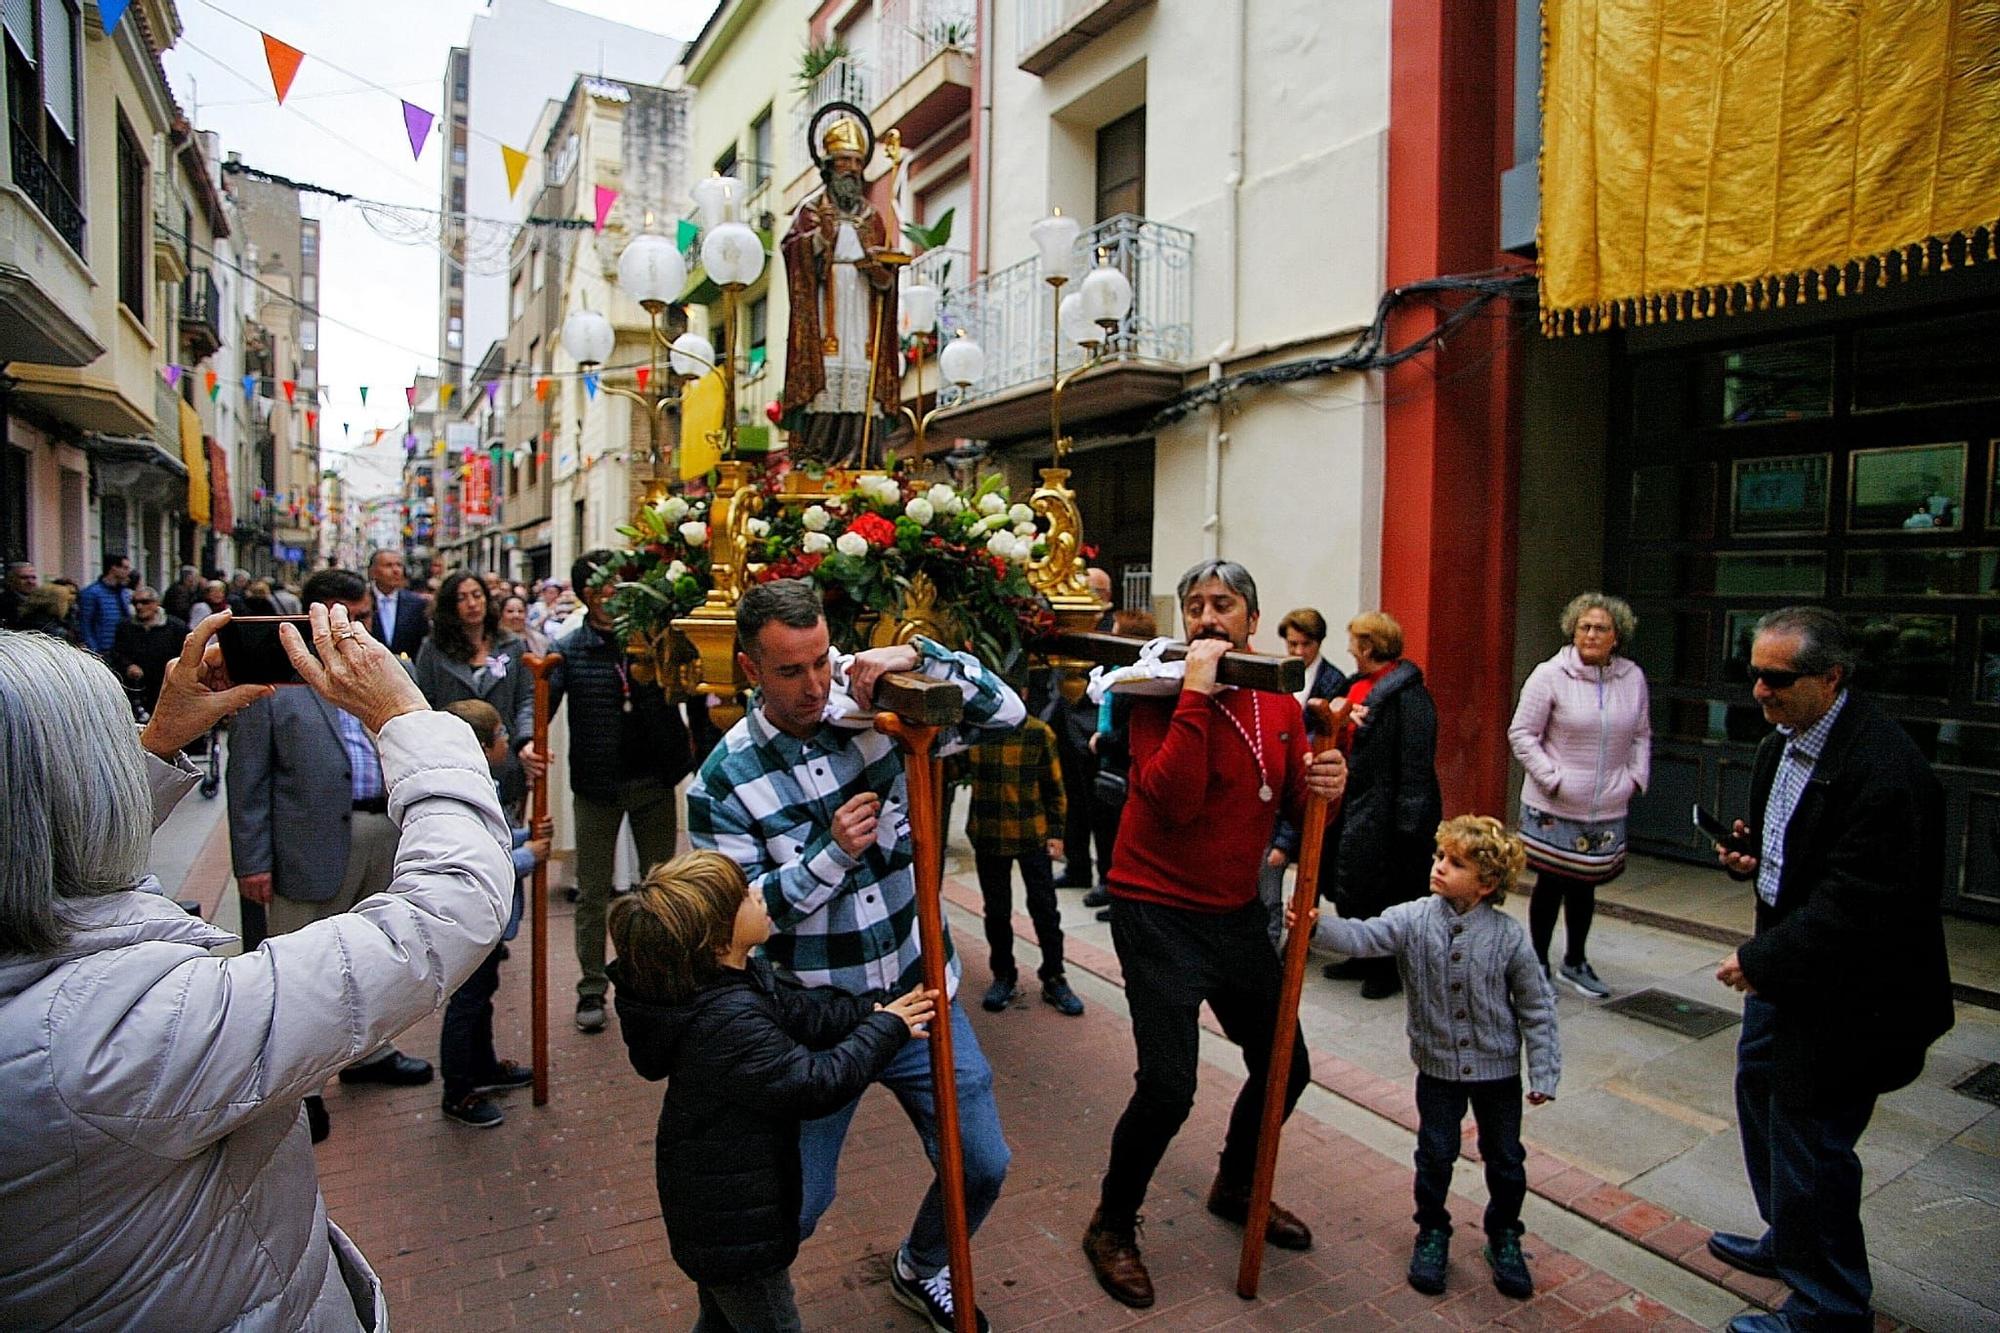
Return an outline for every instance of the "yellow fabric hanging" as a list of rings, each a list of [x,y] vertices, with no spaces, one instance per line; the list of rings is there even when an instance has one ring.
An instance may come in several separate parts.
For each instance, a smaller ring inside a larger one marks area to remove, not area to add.
[[[711,371],[684,390],[681,402],[681,431],[679,457],[679,475],[684,481],[702,476],[715,468],[721,460],[719,440],[724,418],[724,386],[719,372]]]
[[[1610,303],[1613,321],[1630,323],[1626,299],[1663,294],[1668,315],[1706,307],[1685,297],[1768,280],[1797,276],[1797,299],[1826,299],[1861,286],[1828,273],[1937,241],[1947,255],[1954,237],[1970,259],[1992,254],[2000,204],[2000,0],[1869,0],[1853,5],[1811,0],[1545,0],[1541,238],[1543,328],[1603,327],[1575,316]]]
[[[183,461],[188,470],[186,510],[189,518],[195,523],[205,525],[211,523],[211,497],[208,466],[208,456],[199,418],[192,407],[183,401],[177,401],[179,411],[178,426]]]

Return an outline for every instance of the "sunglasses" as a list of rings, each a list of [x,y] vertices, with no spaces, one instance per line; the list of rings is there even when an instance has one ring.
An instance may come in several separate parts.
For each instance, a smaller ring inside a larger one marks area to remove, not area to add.
[[[1791,670],[1769,669],[1751,666],[1746,669],[1746,678],[1754,685],[1761,682],[1773,690],[1782,690],[1791,686],[1804,676],[1818,674]]]

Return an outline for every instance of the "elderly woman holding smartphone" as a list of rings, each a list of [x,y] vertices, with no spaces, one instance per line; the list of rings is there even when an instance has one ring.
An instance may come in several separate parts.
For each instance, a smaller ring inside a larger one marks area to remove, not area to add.
[[[1648,691],[1643,671],[1619,650],[1634,637],[1638,623],[1628,604],[1617,597],[1591,591],[1573,598],[1560,617],[1566,646],[1535,668],[1525,683],[1509,731],[1510,748],[1526,772],[1519,829],[1537,877],[1529,908],[1531,939],[1546,974],[1558,914],[1567,918],[1567,941],[1558,976],[1585,998],[1602,999],[1612,994],[1586,959],[1585,945],[1594,913],[1595,888],[1621,875],[1626,859],[1626,818],[1631,797],[1648,786],[1650,758]]]
[[[391,888],[345,913],[225,959],[210,952],[232,938],[181,910],[145,872],[152,831],[199,778],[179,749],[271,688],[228,684],[214,637],[230,618],[219,612],[190,634],[144,733],[135,732],[116,680],[94,659],[45,637],[0,632],[0,1068],[0,1327],[378,1329],[387,1325],[380,1285],[360,1253],[326,1217],[300,1099],[354,1059],[433,1011],[491,950],[507,917],[512,881],[508,842],[483,757],[464,723],[431,713],[400,665],[339,607],[312,607],[313,658],[293,625],[279,630],[289,657],[311,689],[359,718],[379,746],[391,813],[403,829]]]

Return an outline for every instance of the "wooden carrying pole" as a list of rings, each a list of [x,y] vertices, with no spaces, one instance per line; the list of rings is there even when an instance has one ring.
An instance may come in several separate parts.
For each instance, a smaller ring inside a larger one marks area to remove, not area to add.
[[[1282,980],[1264,1096],[1256,1160],[1237,1281],[1237,1295],[1251,1300],[1257,1295],[1284,1112],[1284,1102],[1296,1036],[1297,1019],[1312,932],[1311,924],[1318,891],[1319,867],[1328,823],[1338,805],[1320,796],[1309,796],[1303,818],[1296,879],[1290,906],[1292,924],[1287,934]],[[1312,699],[1306,705],[1315,756],[1337,745],[1348,716],[1347,700],[1339,700],[1331,708],[1325,700]]]
[[[877,683],[874,702],[887,710],[876,713],[875,728],[892,739],[904,755],[924,985],[938,994],[937,1012],[930,1025],[929,1044],[939,1154],[937,1168],[945,1213],[956,1333],[976,1333],[976,1312],[959,1114],[953,1063],[951,1014],[943,931],[941,888],[944,830],[942,826],[942,763],[934,752],[942,723],[955,720],[963,701],[957,685],[900,672]]]
[[[538,862],[530,878],[531,947],[531,1026],[532,1104],[539,1107],[547,1104],[549,1095],[548,1026],[548,946],[547,865]],[[522,660],[534,678],[534,701],[532,742],[537,753],[547,762],[550,697],[549,672],[563,660],[561,654],[525,654]],[[550,769],[532,784],[530,834],[548,818],[548,794]]]
[[[1305,665],[1299,658],[1230,651],[1218,664],[1219,684],[1296,695],[1305,688]],[[1059,658],[1067,658],[1118,666],[1129,665],[1139,661],[1145,640],[1098,632],[1068,632],[1050,636],[1032,643],[1033,651]],[[1185,642],[1166,645],[1160,660],[1172,662],[1184,659],[1188,651]]]

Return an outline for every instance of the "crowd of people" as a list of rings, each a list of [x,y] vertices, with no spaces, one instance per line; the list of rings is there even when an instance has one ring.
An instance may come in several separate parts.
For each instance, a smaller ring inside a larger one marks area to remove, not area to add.
[[[1109,920],[1135,1041],[1135,1086],[1113,1129],[1083,1252],[1102,1289],[1134,1309],[1155,1301],[1139,1227],[1152,1176],[1195,1104],[1204,1004],[1241,1054],[1247,1077],[1226,1124],[1207,1210],[1245,1225],[1282,979],[1282,932],[1307,928],[1371,1000],[1405,993],[1419,1116],[1410,1286],[1443,1291],[1452,1231],[1447,1196],[1464,1116],[1474,1116],[1489,1190],[1483,1256],[1501,1293],[1534,1292],[1522,1235],[1522,1108],[1555,1096],[1562,1060],[1554,985],[1608,995],[1586,952],[1595,888],[1623,869],[1627,808],[1649,780],[1645,678],[1626,654],[1638,624],[1619,598],[1587,592],[1563,612],[1561,646],[1526,681],[1508,735],[1526,776],[1513,829],[1488,812],[1446,816],[1436,766],[1437,707],[1393,617],[1369,610],[1347,622],[1349,674],[1322,655],[1329,622],[1310,607],[1283,616],[1279,636],[1308,667],[1298,696],[1224,685],[1224,658],[1253,649],[1263,613],[1248,569],[1202,561],[1176,585],[1186,662],[1166,688],[1089,700],[1078,679],[1007,680],[972,654],[925,638],[848,655],[833,649],[818,592],[802,580],[761,582],[740,598],[735,629],[752,705],[727,731],[630,671],[593,551],[535,590],[456,570],[427,597],[388,549],[361,570],[321,569],[293,595],[309,621],[280,634],[306,689],[231,684],[214,639],[235,616],[281,612],[288,589],[183,579],[161,599],[113,560],[74,606],[10,566],[0,642],[0,1061],[18,1073],[0,1094],[0,1321],[10,1326],[193,1325],[372,1328],[386,1323],[379,1283],[319,1203],[308,1144],[328,1133],[323,1082],[428,1084],[438,1072],[393,1041],[443,1001],[443,1115],[473,1129],[505,1120],[495,1095],[530,1079],[495,1049],[491,1014],[526,875],[550,855],[552,830],[521,815],[551,761],[533,742],[530,653],[554,650],[553,706],[566,704],[576,845],[577,1029],[601,1033],[613,1009],[636,1072],[667,1083],[655,1161],[671,1253],[700,1288],[701,1329],[799,1329],[788,1266],[837,1197],[838,1164],[861,1089],[878,1082],[898,1098],[934,1164],[939,1140],[928,1032],[950,1026],[968,1226],[976,1232],[1004,1188],[1011,1157],[991,1068],[958,997],[961,962],[947,933],[944,992],[925,989],[906,778],[891,740],[844,719],[867,712],[886,673],[916,672],[959,689],[964,711],[942,748],[961,750],[996,1014],[1016,1001],[1011,878],[1019,866],[1038,946],[1040,998],[1064,1017],[1084,1012],[1065,975],[1058,887],[1084,888]],[[1751,803],[1716,849],[1722,869],[1755,885],[1758,931],[1716,974],[1748,997],[1736,1079],[1740,1129],[1764,1235],[1714,1237],[1716,1257],[1792,1289],[1782,1311],[1735,1321],[1742,1333],[1866,1326],[1870,1295],[1855,1146],[1879,1095],[1912,1081],[1952,1016],[1939,910],[1942,792],[1909,739],[1849,686],[1856,659],[1844,621],[1812,607],[1764,619],[1751,652],[1752,693],[1777,729],[1758,754]],[[245,912],[245,952],[215,961],[223,934],[162,897],[144,875],[148,834],[194,780],[182,750],[228,719],[230,853]],[[942,1331],[955,1317],[942,1185],[930,1179],[890,1265],[892,1294]],[[1327,817],[1313,920],[1289,920],[1282,884],[1310,819]],[[1304,704],[1344,698],[1353,720],[1339,747],[1310,748]],[[613,899],[613,846],[629,824],[643,869],[637,890]],[[1273,1201],[1265,1243],[1312,1249],[1308,1222]],[[1310,1052],[1295,1028],[1284,1115],[1309,1081]],[[1864,961],[1905,979],[1890,991],[1848,985]],[[1499,907],[1535,871],[1526,927]],[[142,1070],[94,1057],[112,1048],[148,1051]],[[678,856],[677,790],[684,781],[689,854]],[[144,731],[121,724],[129,696],[143,703]]]

